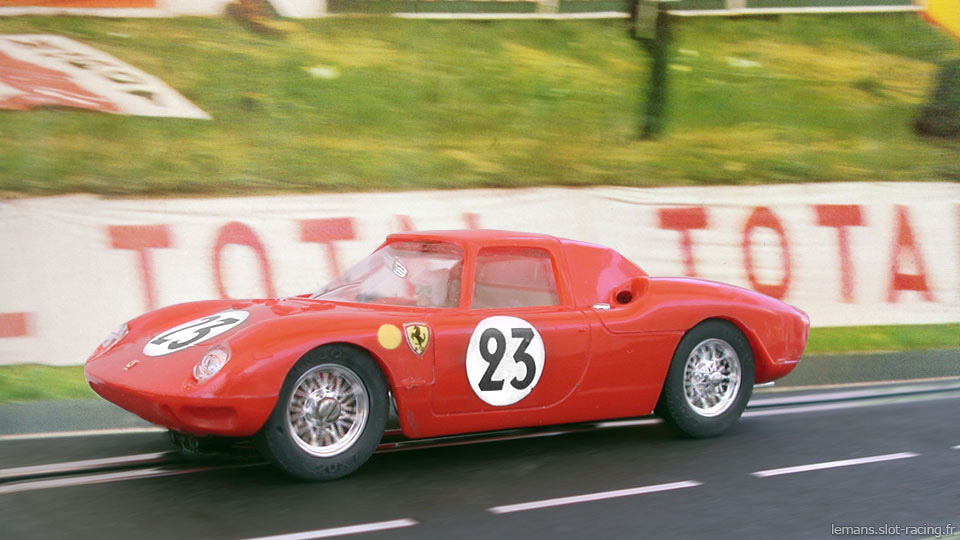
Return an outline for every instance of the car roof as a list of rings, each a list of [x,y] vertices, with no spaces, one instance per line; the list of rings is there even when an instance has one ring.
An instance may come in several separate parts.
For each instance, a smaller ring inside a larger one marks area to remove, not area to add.
[[[533,244],[559,243],[560,239],[550,235],[535,233],[482,229],[470,229],[468,230],[449,230],[415,231],[391,234],[387,238],[387,242],[406,240],[411,241],[439,241],[450,242],[465,246],[479,246],[493,244],[515,243],[528,245]]]
[[[513,246],[551,248],[557,253],[558,270],[562,275],[558,278],[564,281],[574,303],[581,306],[589,306],[595,303],[608,301],[611,289],[633,278],[647,275],[643,270],[625,258],[615,250],[605,246],[566,239],[544,234],[482,229],[478,230],[443,230],[396,233],[388,236],[385,242],[412,241],[446,242],[455,244],[467,251],[476,251],[485,246]]]

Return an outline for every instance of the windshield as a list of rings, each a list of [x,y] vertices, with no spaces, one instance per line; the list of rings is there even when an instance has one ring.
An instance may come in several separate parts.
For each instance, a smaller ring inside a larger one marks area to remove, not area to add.
[[[422,307],[457,307],[459,303],[461,275],[463,264],[463,252],[455,245],[436,242],[394,242],[376,251],[316,292],[311,298],[336,301]]]

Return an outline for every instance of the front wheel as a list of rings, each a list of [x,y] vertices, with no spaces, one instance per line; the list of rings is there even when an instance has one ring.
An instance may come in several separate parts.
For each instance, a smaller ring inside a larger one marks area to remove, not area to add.
[[[332,480],[353,472],[369,459],[379,443],[385,428],[388,412],[387,386],[380,370],[370,357],[355,349],[340,345],[332,345],[310,352],[301,359],[288,374],[272,414],[255,439],[263,456],[293,476],[307,480]]]
[[[670,425],[684,434],[694,437],[707,437],[719,435],[727,430],[739,419],[752,393],[754,374],[754,363],[751,347],[742,333],[733,325],[724,321],[712,320],[700,324],[688,332],[680,342],[675,352],[656,411]]]

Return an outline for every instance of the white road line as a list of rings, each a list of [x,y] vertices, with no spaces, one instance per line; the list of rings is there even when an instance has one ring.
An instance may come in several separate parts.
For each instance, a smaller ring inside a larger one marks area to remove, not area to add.
[[[104,483],[134,479],[155,477],[169,475],[172,471],[156,468],[90,475],[44,480],[28,481],[4,485],[0,485],[0,494],[7,494],[28,491]]]
[[[489,508],[488,511],[495,514],[499,514],[517,512],[593,501],[659,492],[679,489],[698,486],[703,484],[695,481],[684,481],[672,483],[647,486],[574,496],[550,499],[517,504],[500,506]]]
[[[817,391],[832,390],[868,387],[885,387],[889,385],[897,385],[901,387],[909,387],[917,384],[928,383],[936,383],[960,381],[960,376],[942,376],[938,377],[931,377],[911,379],[901,379],[879,382],[875,381],[855,382],[815,385],[805,385],[765,388],[753,395],[760,396],[775,395],[779,393],[808,391],[812,390]],[[755,385],[755,389],[760,388],[760,385]]]
[[[158,460],[173,454],[172,452],[156,452],[143,454],[120,456],[115,457],[48,464],[44,465],[28,466],[4,469],[0,469],[0,480],[15,477],[29,475],[79,471],[92,468],[108,466],[116,466],[134,463],[141,463]]]
[[[751,475],[759,478],[805,472],[833,468],[851,466],[872,463],[917,457],[919,454],[911,452],[898,453],[845,460],[826,462],[782,468],[760,471],[751,473]]]
[[[957,445],[950,448],[957,450],[960,450],[960,445]]]
[[[885,396],[874,399],[867,399],[845,402],[834,402],[805,405],[776,407],[768,409],[748,410],[744,412],[743,417],[748,418],[752,417],[784,415],[801,413],[863,408],[864,407],[882,406],[906,403],[913,403],[949,399],[959,399],[960,395],[955,390],[950,393],[942,394],[928,394],[916,396]]]
[[[869,389],[857,389],[819,393],[811,396],[819,401],[839,401],[843,400],[877,398],[908,395],[912,392],[947,392],[960,389],[960,382],[951,384],[932,384],[907,386],[901,385]],[[804,396],[793,396],[763,397],[751,399],[748,406],[753,407],[761,407],[789,405]],[[950,378],[951,382],[955,378]]]
[[[660,424],[663,421],[659,418],[641,418],[643,419],[627,420],[619,420],[599,422],[596,425],[597,428],[608,428],[625,427]]]
[[[864,402],[841,402],[835,403],[818,404],[795,406],[785,406],[782,408],[777,408],[754,410],[746,410],[742,416],[744,418],[793,414],[811,412],[851,409],[888,403]]]
[[[210,470],[221,470],[241,468],[256,466],[261,464],[242,464],[237,465],[210,467],[201,467],[189,469],[174,469],[152,468],[97,474],[41,480],[26,481],[0,485],[0,495],[46,489],[98,484],[129,480],[152,478],[188,474]]]
[[[0,442],[7,441],[35,440],[57,438],[127,434],[154,433],[165,432],[167,429],[156,427],[144,427],[140,428],[118,428],[87,430],[82,430],[51,432],[43,432],[20,434],[14,434],[0,435]]]
[[[248,540],[311,540],[386,530],[408,527],[418,525],[418,521],[411,519],[399,519],[397,520],[379,522],[334,528],[322,529],[310,531],[245,539]]]

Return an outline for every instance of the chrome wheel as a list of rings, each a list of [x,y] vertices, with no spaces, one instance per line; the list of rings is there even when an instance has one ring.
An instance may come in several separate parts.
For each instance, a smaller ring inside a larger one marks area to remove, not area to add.
[[[287,406],[287,418],[290,436],[301,449],[314,456],[329,457],[339,455],[353,446],[363,433],[370,413],[370,399],[366,388],[358,375],[344,365],[324,364],[312,368],[302,374],[296,382]]]
[[[686,402],[699,415],[705,417],[713,417],[721,415],[733,405],[737,398],[742,380],[740,359],[733,346],[721,339],[711,338],[703,341],[696,345],[688,356],[683,373],[683,388]]]

